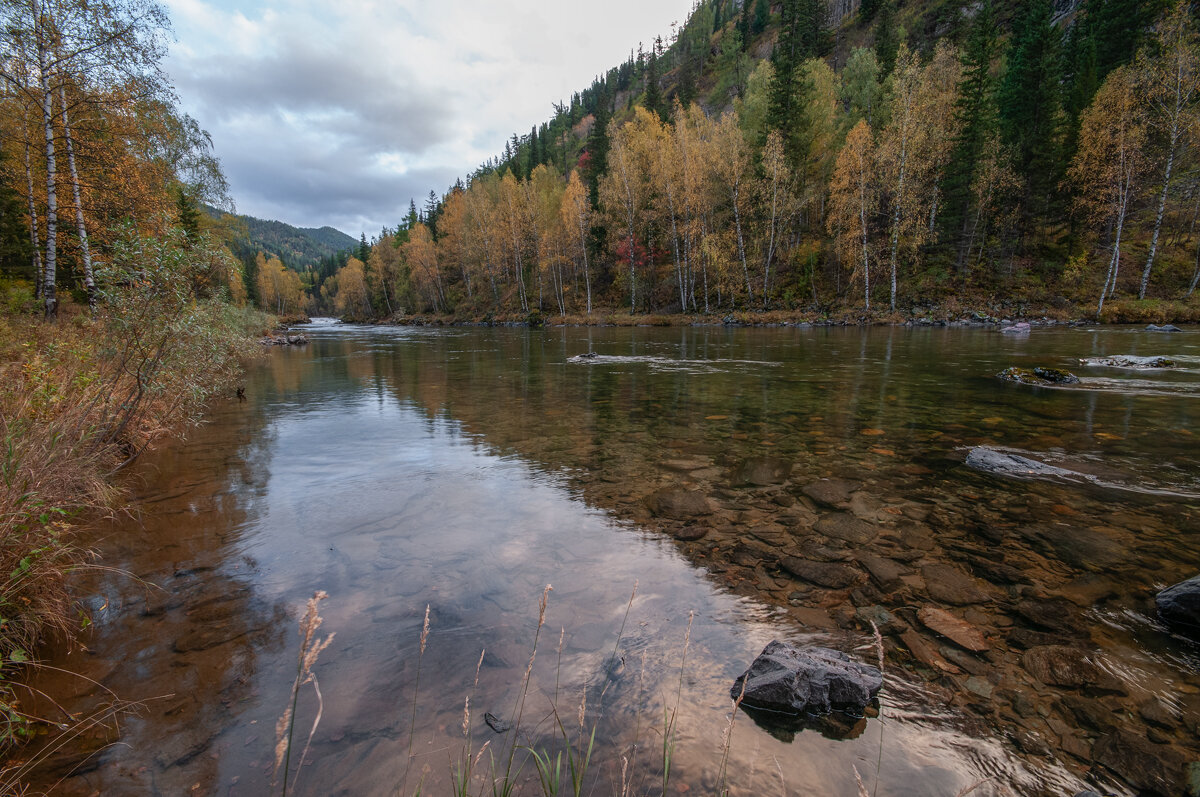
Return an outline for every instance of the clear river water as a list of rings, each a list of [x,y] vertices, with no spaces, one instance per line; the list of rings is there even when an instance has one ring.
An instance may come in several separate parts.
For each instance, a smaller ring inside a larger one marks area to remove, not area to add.
[[[1038,328],[1018,337],[980,328],[579,328],[527,329],[369,327],[319,323],[305,329],[309,345],[274,349],[245,376],[245,401],[222,400],[189,439],[145,455],[130,480],[134,515],[95,525],[93,541],[105,568],[80,577],[93,622],[80,649],[54,652],[46,669],[34,685],[57,698],[37,710],[54,721],[101,711],[116,697],[141,704],[111,721],[48,737],[32,785],[62,795],[268,794],[279,719],[292,693],[305,600],[323,589],[321,636],[336,634],[313,667],[324,703],[305,761],[296,763],[319,707],[312,683],[302,686],[296,712],[295,794],[334,795],[451,794],[457,767],[474,760],[471,794],[492,794],[492,778],[508,770],[519,794],[543,794],[528,748],[551,755],[596,733],[582,794],[663,794],[665,733],[671,752],[666,794],[846,795],[881,795],[1072,795],[1085,788],[1118,795],[1182,789],[1188,763],[1200,760],[1200,647],[1158,624],[1152,600],[1157,589],[1200,573],[1200,336],[1125,329]],[[884,689],[864,718],[839,715],[790,724],[733,710],[729,686],[771,639],[834,647],[884,669]],[[967,466],[967,454],[978,447],[1039,460],[1073,475],[994,474]],[[1000,381],[995,374],[1009,366],[1068,368],[1082,379],[1072,386],[1034,387]],[[1137,371],[1080,363],[1104,355],[1167,355],[1176,368]]]

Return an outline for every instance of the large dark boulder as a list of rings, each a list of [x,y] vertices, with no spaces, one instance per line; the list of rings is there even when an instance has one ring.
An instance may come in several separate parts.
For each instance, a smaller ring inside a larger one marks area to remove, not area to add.
[[[1159,616],[1167,625],[1200,639],[1200,574],[1189,579],[1162,590],[1156,597],[1156,604]]]
[[[819,647],[800,647],[776,640],[768,644],[746,672],[736,679],[730,694],[736,701],[740,696],[743,704],[756,708],[798,715],[805,714],[818,715],[837,710],[860,715],[882,686],[882,674],[877,668],[856,661],[840,651]]]

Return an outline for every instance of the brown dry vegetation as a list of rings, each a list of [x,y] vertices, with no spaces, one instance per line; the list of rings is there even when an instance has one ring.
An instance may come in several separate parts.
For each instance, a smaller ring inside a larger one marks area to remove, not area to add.
[[[158,241],[139,241],[105,271],[105,302],[96,314],[65,302],[55,324],[34,319],[29,286],[8,283],[0,292],[7,299],[0,316],[0,715],[0,744],[22,734],[26,723],[12,689],[12,671],[24,664],[39,641],[52,634],[68,638],[87,621],[68,594],[69,574],[90,561],[85,543],[73,531],[73,518],[115,511],[120,490],[112,477],[148,446],[197,422],[208,399],[230,388],[244,358],[254,352],[252,341],[269,319],[259,312],[236,308],[198,288],[212,271],[211,249],[170,236]]]

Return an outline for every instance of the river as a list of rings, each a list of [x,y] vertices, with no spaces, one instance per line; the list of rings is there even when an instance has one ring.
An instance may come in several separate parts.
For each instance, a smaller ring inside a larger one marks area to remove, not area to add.
[[[858,777],[871,795],[1071,795],[1087,787],[1133,795],[1128,780],[1180,777],[1180,766],[1200,758],[1200,652],[1156,622],[1153,593],[1200,570],[1200,446],[1194,435],[1200,402],[1200,348],[1193,334],[1054,328],[1014,336],[983,329],[401,328],[322,324],[305,328],[311,344],[274,350],[245,376],[245,401],[223,400],[188,440],[145,455],[130,480],[134,514],[94,528],[103,568],[80,576],[93,624],[79,650],[55,652],[42,673],[34,685],[58,699],[37,709],[54,720],[100,714],[117,699],[140,704],[48,746],[32,773],[33,787],[64,795],[267,794],[272,776],[277,721],[290,700],[305,601],[322,589],[320,637],[335,635],[314,666],[323,712],[293,784],[300,795],[448,794],[462,761],[475,761],[471,793],[491,793],[491,776],[509,770],[520,794],[543,794],[528,748],[553,754],[596,733],[584,794],[661,794],[667,735],[670,793],[858,795]],[[881,629],[885,683],[865,718],[837,716],[793,727],[759,722],[731,706],[730,685],[772,638],[841,649],[870,664],[881,654],[871,622]],[[1084,473],[1086,481],[1021,480],[975,471],[963,461],[981,445]],[[1083,381],[1056,389],[1004,383],[994,375],[1010,365],[1069,368]],[[987,649],[971,652],[934,632],[918,612],[940,607],[985,636]],[[1172,356],[1177,369],[1140,371],[1081,365],[1080,358],[1125,354]],[[299,691],[292,770],[319,708],[312,682]],[[1037,667],[1046,650],[1066,651],[1075,674]]]

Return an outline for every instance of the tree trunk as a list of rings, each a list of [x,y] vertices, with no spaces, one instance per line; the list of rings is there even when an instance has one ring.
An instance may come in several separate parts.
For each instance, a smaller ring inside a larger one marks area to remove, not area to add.
[[[24,159],[27,182],[27,194],[30,219],[30,239],[32,245],[35,292],[34,299],[41,299],[43,288],[43,268],[39,237],[39,224],[34,192],[34,186],[31,157],[30,134],[27,115],[23,123],[24,143]]]
[[[579,221],[584,270],[584,278],[586,289],[586,313],[590,317],[592,310],[592,301],[588,259],[587,258],[587,243],[584,224],[584,215],[581,211],[579,215]]]
[[[1166,200],[1170,184],[1179,136],[1179,123],[1177,119],[1172,125],[1169,150],[1162,187],[1160,194],[1155,224],[1146,265],[1140,283],[1138,296],[1139,300],[1144,299],[1156,253],[1157,244],[1163,219]]]
[[[778,184],[778,178],[776,174],[773,184],[771,209],[769,241],[767,255],[765,261],[763,288],[763,310],[768,309],[769,301],[769,294],[770,274],[775,245],[777,216]]]
[[[899,235],[904,193],[907,150],[907,134],[901,142],[901,150],[897,191],[894,201],[892,228],[890,262],[891,288],[891,296],[890,307],[892,312],[896,311]]]
[[[865,309],[868,314],[871,310],[870,301],[869,262],[868,231],[866,216],[866,183],[865,174],[860,174],[860,218],[862,237],[863,272],[865,289]]]
[[[93,275],[93,266],[82,206],[80,184],[74,151],[73,140],[69,123],[65,86],[60,85],[59,90],[61,105],[61,118],[66,146],[75,207],[76,225],[83,263],[84,279],[88,297],[89,308],[94,312],[97,302],[97,290]]]
[[[39,80],[45,142],[47,181],[47,234],[44,263],[43,292],[44,314],[46,319],[55,319],[57,314],[56,280],[57,250],[57,206],[56,183],[57,179],[53,123],[53,96],[50,81],[50,68],[44,44],[41,40],[41,32],[39,23],[38,38]]]
[[[732,197],[739,258],[742,264],[748,295],[748,304],[753,304],[753,293],[751,279],[749,274],[744,242],[744,238],[740,218],[740,212],[738,200],[739,194],[739,184],[735,181],[731,186]]]

